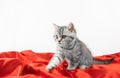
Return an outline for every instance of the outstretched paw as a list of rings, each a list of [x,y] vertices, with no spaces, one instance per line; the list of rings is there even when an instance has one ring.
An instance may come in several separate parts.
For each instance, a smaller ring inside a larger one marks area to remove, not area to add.
[[[50,72],[55,68],[51,66],[52,67],[48,66],[46,67],[46,71]]]

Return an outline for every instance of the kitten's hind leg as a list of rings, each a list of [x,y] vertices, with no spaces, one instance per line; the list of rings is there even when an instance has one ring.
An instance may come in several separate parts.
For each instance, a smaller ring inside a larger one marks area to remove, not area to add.
[[[80,65],[79,68],[82,69],[86,69],[90,67],[91,66],[84,65]]]

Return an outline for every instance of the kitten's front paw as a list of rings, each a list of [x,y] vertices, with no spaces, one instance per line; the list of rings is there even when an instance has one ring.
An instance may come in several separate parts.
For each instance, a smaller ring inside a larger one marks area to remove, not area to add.
[[[85,69],[89,68],[89,66],[85,65],[80,65],[80,67],[78,68]]]
[[[51,71],[55,68],[51,66],[47,66],[46,69],[49,73]]]

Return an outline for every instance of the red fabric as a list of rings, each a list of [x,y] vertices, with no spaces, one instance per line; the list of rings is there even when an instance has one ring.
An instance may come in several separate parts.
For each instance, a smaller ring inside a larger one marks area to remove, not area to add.
[[[77,69],[72,71],[68,71],[64,69],[67,67],[67,63],[65,61],[64,63],[60,65],[50,73],[45,70],[45,68],[49,61],[53,55],[53,53],[36,53],[30,50],[25,50],[27,51],[17,52],[16,51],[4,52],[0,53],[0,78],[120,78],[120,54],[119,52],[114,54],[107,55],[96,57],[95,58],[104,60],[113,57],[116,59],[110,64],[108,65],[94,65],[88,69]]]

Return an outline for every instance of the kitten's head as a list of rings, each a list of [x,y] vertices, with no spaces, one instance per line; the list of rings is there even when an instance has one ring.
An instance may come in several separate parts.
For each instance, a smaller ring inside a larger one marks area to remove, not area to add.
[[[76,38],[76,31],[73,23],[71,23],[67,26],[59,26],[55,24],[54,25],[55,31],[54,38],[56,42],[60,44],[64,41],[69,37],[70,38]]]

